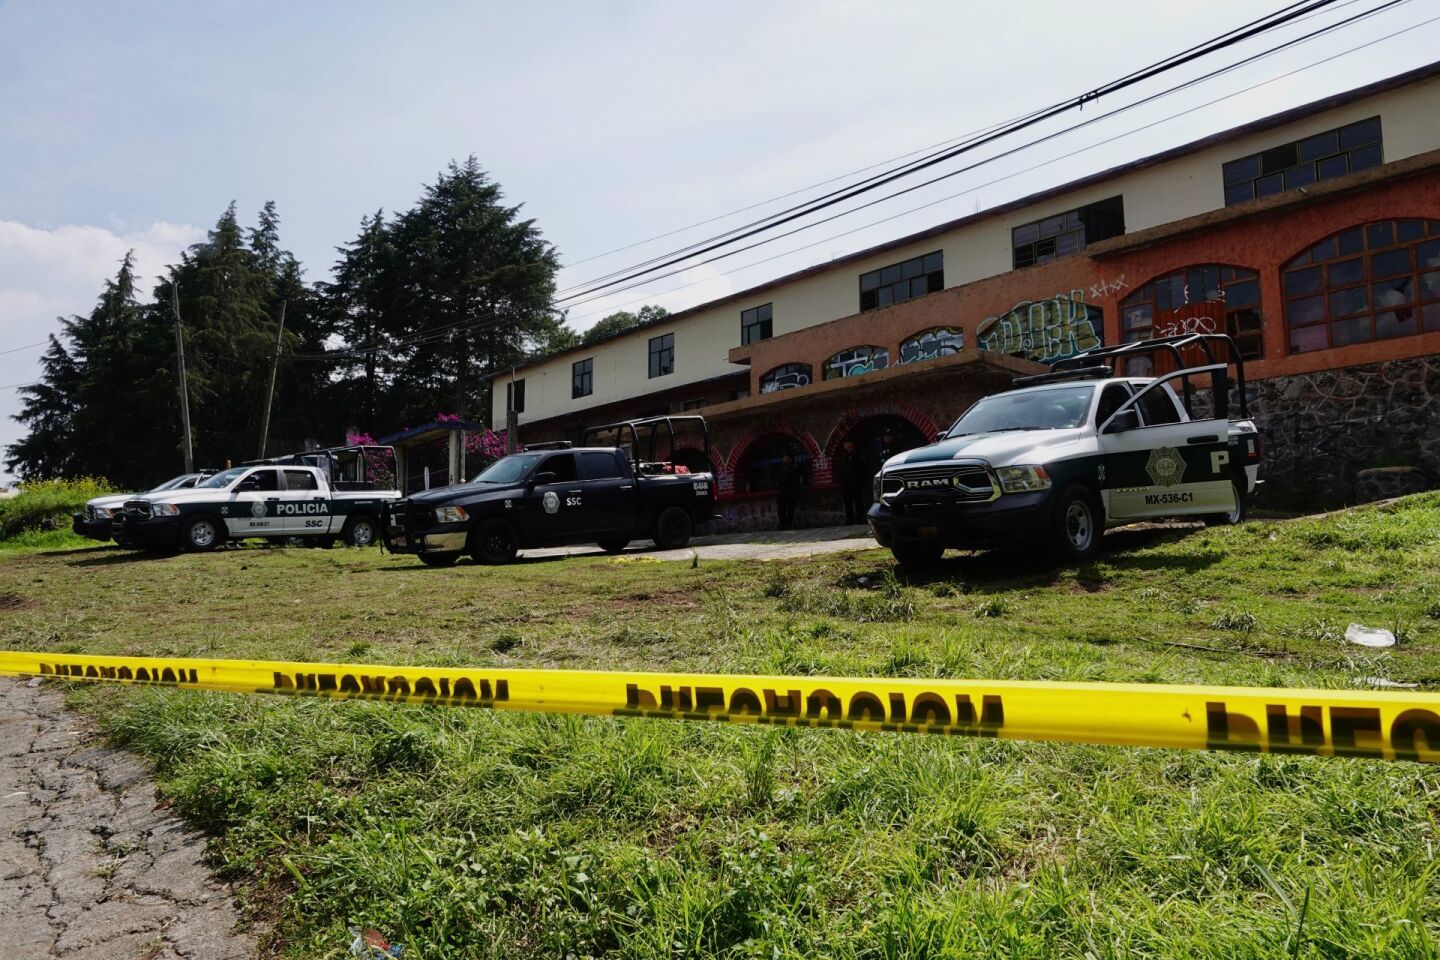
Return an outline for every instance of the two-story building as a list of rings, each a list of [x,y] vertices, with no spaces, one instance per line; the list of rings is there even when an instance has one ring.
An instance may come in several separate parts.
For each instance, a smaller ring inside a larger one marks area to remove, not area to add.
[[[1251,406],[1265,433],[1266,496],[1274,502],[1335,502],[1351,498],[1357,470],[1411,464],[1440,485],[1440,68],[1439,63],[1291,110],[752,287],[606,339],[541,359],[495,378],[493,422],[503,424],[512,401],[522,442],[575,437],[584,425],[662,413],[699,412],[710,422],[723,512],[734,526],[768,523],[775,463],[789,449],[811,478],[809,518],[827,520],[839,511],[830,460],[848,438],[877,466],[884,433],[903,448],[926,442],[980,396],[1005,388],[1014,374],[1097,345],[1187,331],[1221,331],[1234,337],[1245,356]]]

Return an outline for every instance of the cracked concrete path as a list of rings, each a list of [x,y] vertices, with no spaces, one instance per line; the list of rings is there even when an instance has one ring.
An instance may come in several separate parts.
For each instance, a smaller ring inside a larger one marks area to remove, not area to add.
[[[144,763],[130,754],[105,746],[90,723],[63,708],[61,693],[54,688],[0,678],[0,956],[22,960],[171,960],[175,958],[238,960],[256,955],[255,939],[236,932],[238,917],[226,887],[213,880],[203,861],[205,840],[167,810],[157,810],[154,787]]]

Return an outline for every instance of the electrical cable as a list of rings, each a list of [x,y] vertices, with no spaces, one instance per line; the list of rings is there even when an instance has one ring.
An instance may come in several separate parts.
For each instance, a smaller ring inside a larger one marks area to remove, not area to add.
[[[1289,22],[1295,18],[1333,4],[1336,0],[1312,0],[1305,4],[1293,4],[1277,14],[1258,20],[1096,88],[1089,92],[1036,111],[1020,121],[890,171],[886,171],[820,197],[691,245],[676,252],[662,255],[635,267],[619,270],[568,289],[556,300],[563,302],[591,294],[719,249],[832,206],[963,154],[1101,98],[1115,93]]]

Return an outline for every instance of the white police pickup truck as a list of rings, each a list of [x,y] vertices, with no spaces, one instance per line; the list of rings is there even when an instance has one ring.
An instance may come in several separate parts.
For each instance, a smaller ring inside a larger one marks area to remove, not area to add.
[[[1159,518],[1200,518],[1209,523],[1239,523],[1259,480],[1260,438],[1246,407],[1243,364],[1233,342],[1225,335],[1193,334],[1097,348],[1054,363],[1050,373],[1016,379],[1014,389],[978,400],[933,444],[891,457],[875,478],[875,501],[867,516],[873,536],[902,563],[932,563],[949,547],[965,549],[1047,544],[1065,561],[1085,561],[1097,554],[1104,529]],[[1237,417],[1230,416],[1231,365],[1236,368]]]
[[[329,450],[304,455],[305,463],[296,462],[301,456],[225,469],[190,489],[143,495],[127,500],[116,521],[115,539],[123,545],[152,548],[179,548],[189,551],[210,551],[230,540],[261,538],[281,542],[298,538],[328,547],[338,537],[354,547],[376,544],[384,504],[399,498],[399,490],[381,488],[392,476],[345,479],[332,467],[336,460]],[[362,456],[353,460],[363,472],[365,460]]]
[[[102,496],[88,500],[83,511],[72,517],[72,531],[81,536],[103,542],[112,540],[114,518],[123,508],[125,502],[140,495],[136,493],[122,493]],[[151,494],[189,488],[210,475],[210,471],[178,475],[145,492]]]

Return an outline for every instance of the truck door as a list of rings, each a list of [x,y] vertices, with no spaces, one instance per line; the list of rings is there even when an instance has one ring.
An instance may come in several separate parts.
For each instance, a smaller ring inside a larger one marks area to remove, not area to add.
[[[282,533],[284,520],[276,514],[279,501],[279,471],[273,468],[257,468],[240,479],[230,494],[229,502],[226,506],[226,521],[231,535],[239,537],[276,535]]]
[[[577,471],[575,453],[566,452],[549,455],[539,463],[531,476],[533,481],[525,498],[525,515],[530,539],[540,543],[569,539],[584,539],[584,498]]]
[[[279,511],[283,519],[283,529],[286,533],[300,535],[314,535],[328,532],[331,524],[331,504],[326,492],[321,490],[316,473],[310,470],[286,469],[282,471],[284,487],[280,494]]]
[[[1225,513],[1233,508],[1234,498],[1229,462],[1228,421],[1221,419],[1187,421],[1169,384],[1186,373],[1182,371],[1158,378],[1142,388],[1100,427],[1099,444],[1105,457],[1107,514],[1116,519]]]
[[[637,532],[638,503],[636,485],[628,462],[617,452],[582,452],[578,454],[580,473],[583,482],[582,509],[591,533],[597,537],[632,536]]]

